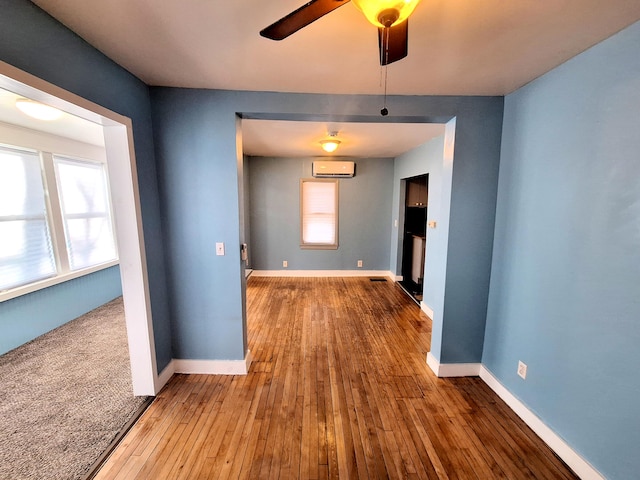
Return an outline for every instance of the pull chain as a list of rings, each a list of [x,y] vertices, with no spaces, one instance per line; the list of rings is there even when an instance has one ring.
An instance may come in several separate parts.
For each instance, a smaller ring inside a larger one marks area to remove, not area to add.
[[[385,48],[383,53],[385,62],[384,60],[385,65],[383,66],[384,72],[384,88],[383,107],[380,112],[382,116],[388,116],[387,101],[387,80],[388,66],[389,44],[389,36],[390,28],[385,28],[384,34],[386,35]]]
[[[382,116],[384,116],[388,115],[387,102],[387,67],[385,64],[384,69],[384,92],[383,103],[383,107],[380,112]]]

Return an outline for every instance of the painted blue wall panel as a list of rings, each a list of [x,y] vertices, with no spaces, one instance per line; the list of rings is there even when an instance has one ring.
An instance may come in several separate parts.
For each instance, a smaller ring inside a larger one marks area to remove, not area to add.
[[[402,232],[405,195],[401,188],[401,180],[428,173],[428,196],[427,221],[436,221],[436,229],[426,228],[426,249],[424,281],[423,303],[434,312],[433,321],[435,335],[432,334],[431,353],[439,359],[441,354],[442,327],[444,306],[447,259],[449,200],[442,197],[444,192],[451,194],[451,178],[447,176],[448,186],[444,185],[443,171],[445,137],[444,134],[395,159],[394,173],[393,218],[398,220],[398,227],[393,229],[391,245],[392,251],[392,271],[401,274]]]
[[[450,315],[444,308],[444,323],[451,326],[444,337],[443,348],[448,362],[480,362],[485,323],[502,122],[503,99],[499,97],[389,97],[390,117],[379,117],[379,96],[318,95],[163,88],[151,88],[154,130],[170,274],[169,293],[172,300],[173,349],[176,358],[195,359],[244,359],[244,335],[242,321],[242,269],[239,256],[240,223],[239,218],[239,185],[235,131],[236,117],[326,121],[330,120],[385,122],[427,121],[441,123],[457,118],[456,144],[451,198],[455,211],[450,218],[450,226],[456,233],[455,240],[450,239],[447,274],[460,280],[447,285],[445,303],[451,304]],[[215,257],[215,242],[226,242],[227,256]]]
[[[115,266],[94,273],[0,303],[0,355],[5,353],[98,307],[122,295],[119,266]]]
[[[110,60],[79,37],[27,0],[0,0],[0,30],[2,38],[0,42],[0,60],[5,62],[132,119],[143,226],[144,230],[157,362],[160,371],[171,361],[170,328],[164,262],[164,251],[153,148],[148,87],[128,72]],[[50,295],[59,287],[51,287]],[[61,293],[61,298],[67,298],[65,293]]]
[[[157,113],[160,165],[159,178],[163,182],[162,215],[171,224],[162,237],[157,190],[147,87],[26,0],[4,1],[1,23],[3,34],[0,58],[5,61],[133,119],[152,304],[158,365],[161,370],[171,358],[171,340],[181,351],[177,358],[241,358],[243,348],[236,338],[242,336],[241,312],[242,294],[237,246],[239,238],[238,210],[239,196],[235,151],[235,113],[319,120],[334,118],[379,121],[379,98],[375,96],[340,96],[187,90],[156,89]],[[476,278],[488,279],[488,254],[480,245],[490,244],[493,232],[468,222],[469,216],[491,218],[490,199],[496,195],[492,182],[474,186],[473,178],[485,171],[490,178],[495,177],[502,110],[502,98],[462,97],[390,97],[391,117],[383,120],[412,121],[416,119],[442,122],[458,116],[460,141],[456,146],[456,173],[454,177],[452,198],[460,214],[453,214],[451,227],[461,238],[454,242],[455,260],[447,267],[462,280],[447,289],[447,303],[462,305]],[[451,338],[453,354],[447,359],[455,362],[456,344],[471,342],[473,358],[479,350],[477,332],[484,328],[482,288],[462,307],[452,310],[450,318],[454,333],[466,338]],[[168,259],[173,276],[171,291],[164,290],[163,238],[171,244]],[[214,263],[208,256],[214,237],[227,243],[230,254]],[[173,332],[169,332],[168,297],[175,298]],[[181,161],[193,167],[191,176],[178,172]],[[182,221],[178,217],[191,208]],[[173,140],[180,148],[169,146]],[[199,313],[194,318],[185,313]],[[469,355],[460,355],[465,362]]]
[[[389,215],[391,204],[393,173],[393,160],[376,158],[354,159],[357,173],[353,178],[339,179],[339,248],[335,250],[304,250],[300,248],[300,178],[311,178],[311,166],[314,159],[251,157],[250,162],[250,191],[252,242],[251,246],[252,268],[259,270],[282,270],[282,260],[288,260],[288,270],[357,270],[357,260],[363,260],[363,270],[376,270],[389,271],[389,250],[388,246],[390,231]]]
[[[640,134],[640,55],[640,22],[562,65],[506,98],[493,264],[483,363],[502,383],[609,479],[637,478],[640,466],[637,448],[640,443],[640,418],[637,407],[640,396],[640,377],[636,368],[640,365]],[[518,359],[529,365],[526,382],[515,375]]]
[[[401,274],[402,231],[404,208],[404,193],[401,189],[401,180],[425,174],[429,175],[428,209],[427,210],[428,220],[441,221],[440,214],[442,182],[441,178],[444,147],[444,136],[440,136],[396,158],[394,164],[393,221],[398,220],[398,226],[393,228],[391,243],[391,271],[398,275]],[[437,244],[438,235],[440,231],[427,230],[427,241],[428,255],[433,258],[446,258],[446,245]],[[424,302],[433,309],[435,297],[433,279],[427,276],[425,278],[425,285],[431,285],[425,290]],[[438,290],[444,291],[444,284],[437,286]],[[427,264],[424,271],[428,271]],[[440,297],[444,297],[443,292]]]
[[[169,89],[155,89],[154,115],[156,143],[167,235],[169,279],[173,325],[173,349],[175,359],[213,359],[240,360],[245,358],[242,307],[242,280],[240,254],[239,192],[236,141],[235,113],[225,107],[219,93],[212,91]],[[215,246],[217,242],[225,243],[225,256],[216,256]]]
[[[500,156],[502,113],[502,101],[499,108],[494,109],[493,115],[500,118],[500,129],[494,129],[492,124],[482,128],[472,127],[491,117],[480,110],[474,110],[456,117],[455,150],[453,165],[447,258],[444,316],[442,327],[442,347],[440,363],[478,363],[482,356],[483,342],[476,339],[484,337],[486,313],[489,290],[489,276],[484,272],[490,272],[493,242],[499,160],[488,162],[477,156],[479,144],[491,154],[489,158],[494,159]],[[470,162],[460,162],[459,158],[469,158]]]

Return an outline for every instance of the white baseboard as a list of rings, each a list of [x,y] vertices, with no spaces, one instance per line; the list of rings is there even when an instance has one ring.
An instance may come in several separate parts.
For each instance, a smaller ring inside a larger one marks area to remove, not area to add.
[[[156,395],[162,389],[175,373],[188,374],[206,374],[229,375],[247,375],[252,361],[252,357],[250,351],[248,351],[244,360],[198,360],[172,359],[171,361],[158,376],[155,383]]]
[[[428,352],[427,357],[427,364],[438,377],[454,377],[475,376],[479,376],[481,365],[480,363],[449,364],[442,364],[433,356],[431,352]]]
[[[478,376],[524,421],[560,458],[583,480],[605,480],[605,477],[601,474],[563,440],[523,403],[498,381],[494,375],[483,365],[479,363],[461,364],[440,364],[430,351],[427,355],[427,364],[438,377]]]
[[[534,413],[495,378],[493,374],[485,367],[481,365],[480,372],[480,377],[521,419],[555,452],[582,480],[603,480],[606,478],[602,475],[573,449],[552,430]]]
[[[282,270],[253,270],[252,276],[261,277],[339,277],[385,277],[395,280],[395,275],[389,271],[369,270],[292,270],[284,269]]]
[[[424,301],[421,301],[420,306],[422,311],[432,320],[433,320],[433,316],[434,314],[433,309],[428,306]]]
[[[226,375],[246,375],[249,370],[252,358],[250,352],[248,351],[244,360],[200,360],[178,359],[173,359],[174,369],[174,373],[189,374],[203,374]]]

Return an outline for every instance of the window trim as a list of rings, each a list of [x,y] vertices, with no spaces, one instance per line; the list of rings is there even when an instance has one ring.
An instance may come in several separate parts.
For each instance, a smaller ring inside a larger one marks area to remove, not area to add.
[[[300,179],[300,207],[299,205],[300,215],[299,219],[300,223],[300,248],[306,250],[337,250],[339,247],[339,183],[338,179],[303,178],[305,179]],[[335,243],[330,244],[320,243],[304,243],[303,220],[304,213],[303,194],[304,183],[331,183],[335,185],[335,238]]]

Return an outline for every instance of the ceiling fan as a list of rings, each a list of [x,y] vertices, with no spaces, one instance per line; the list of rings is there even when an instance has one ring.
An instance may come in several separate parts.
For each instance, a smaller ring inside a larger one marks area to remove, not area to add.
[[[384,66],[402,59],[408,55],[408,18],[420,0],[352,0],[355,5],[378,30],[378,39],[380,55],[380,64]],[[294,33],[332,11],[349,2],[351,0],[312,0],[264,29],[259,33],[263,37],[274,40],[281,40]]]

